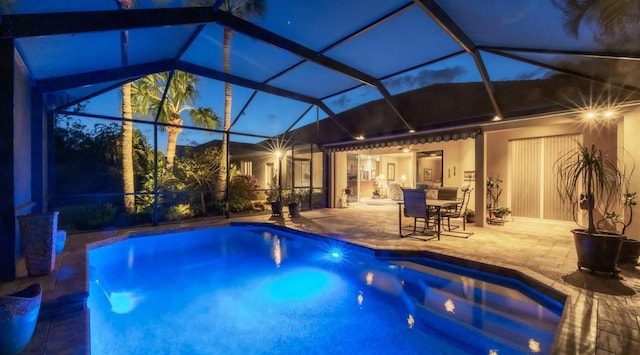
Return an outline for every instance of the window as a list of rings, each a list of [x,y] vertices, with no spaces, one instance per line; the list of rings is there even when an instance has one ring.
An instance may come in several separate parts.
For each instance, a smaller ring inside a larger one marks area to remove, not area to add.
[[[241,168],[240,166],[241,174],[244,175],[253,175],[252,162],[250,161],[241,161]]]

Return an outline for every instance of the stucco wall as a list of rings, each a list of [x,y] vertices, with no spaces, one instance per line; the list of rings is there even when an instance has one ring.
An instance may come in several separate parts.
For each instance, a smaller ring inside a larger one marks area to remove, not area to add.
[[[594,144],[604,151],[615,151],[617,144],[617,125],[614,123],[606,123],[586,124],[585,122],[577,119],[573,119],[568,123],[544,125],[540,124],[530,127],[509,129],[486,132],[485,135],[487,140],[485,160],[486,158],[486,176],[495,178],[499,176],[503,181],[502,187],[503,189],[502,199],[504,204],[511,205],[509,198],[511,195],[511,182],[508,178],[509,174],[509,160],[508,149],[509,141],[513,140],[529,138],[535,138],[574,134],[583,134],[583,144],[588,145]]]
[[[629,154],[624,161],[627,167],[635,165],[635,171],[629,177],[630,187],[630,192],[636,192],[640,194],[640,139],[638,139],[638,132],[640,132],[640,108],[629,113],[625,114],[623,124],[622,145]],[[640,205],[633,206],[633,213],[634,219],[625,232],[628,238],[640,239]]]
[[[18,209],[17,214],[23,214],[31,211],[27,208],[20,209],[25,206],[32,200],[31,191],[31,152],[32,148],[31,139],[31,88],[28,79],[25,67],[21,61],[17,59],[15,68],[14,83],[15,87],[14,110],[15,117],[14,122],[14,173],[15,177],[14,188],[14,199],[16,208]]]

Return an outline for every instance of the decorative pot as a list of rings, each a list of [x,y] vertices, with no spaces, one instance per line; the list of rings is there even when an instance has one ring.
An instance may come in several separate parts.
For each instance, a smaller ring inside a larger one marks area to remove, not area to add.
[[[0,354],[18,354],[27,346],[33,334],[37,320],[40,308],[42,292],[42,287],[38,282],[20,291],[6,296],[0,296]]]
[[[575,229],[571,231],[574,235],[574,239],[578,260],[578,269],[584,268],[588,269],[592,272],[603,272],[612,274],[614,276],[618,274],[617,263],[624,237],[617,234],[603,232],[599,232],[592,234],[587,233],[584,229]]]
[[[44,275],[51,273],[55,266],[55,250],[56,252],[58,212],[47,213],[31,214],[18,216],[22,249],[27,271],[30,277]]]
[[[66,241],[66,231],[62,230],[58,230],[56,236],[56,255],[61,254],[64,248]]]
[[[282,203],[277,201],[275,202],[271,202],[272,215],[275,216],[281,216],[282,214]]]
[[[636,240],[627,238],[623,240],[622,245],[621,251],[618,260],[618,264],[636,264],[638,259],[640,256],[640,240]]]
[[[292,202],[288,204],[289,210],[289,217],[293,217],[295,218],[300,217],[300,205],[296,202]]]

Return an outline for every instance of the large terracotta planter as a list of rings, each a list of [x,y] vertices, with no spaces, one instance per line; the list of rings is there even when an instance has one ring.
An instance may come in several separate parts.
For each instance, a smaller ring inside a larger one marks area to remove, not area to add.
[[[578,269],[585,268],[593,272],[600,272],[609,273],[616,276],[618,272],[617,263],[624,238],[622,235],[602,233],[588,234],[584,229],[573,229],[575,246],[578,258]]]
[[[51,273],[55,266],[55,258],[57,235],[58,212],[47,213],[31,214],[18,216],[21,238],[22,250],[25,261],[27,272],[30,277],[44,275]]]
[[[42,289],[40,284],[36,283],[18,292],[5,296],[0,296],[0,354],[18,354],[27,346],[33,334],[36,325],[41,303]]]

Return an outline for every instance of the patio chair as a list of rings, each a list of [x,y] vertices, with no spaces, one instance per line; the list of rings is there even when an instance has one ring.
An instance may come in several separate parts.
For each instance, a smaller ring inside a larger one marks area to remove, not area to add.
[[[439,187],[438,190],[438,195],[437,199],[442,200],[457,200],[458,196],[458,188],[456,187]]]
[[[446,220],[446,231],[451,232],[461,226],[455,224],[452,229],[451,222],[451,218],[462,218],[462,230],[466,232],[466,222],[464,214],[467,208],[469,202],[472,189],[469,185],[462,188],[462,200],[456,204],[454,208],[446,209],[441,212],[441,221]],[[467,238],[474,233],[456,231],[455,234],[446,234],[449,235]]]
[[[402,189],[404,203],[398,203],[402,207],[403,215],[406,217],[410,217],[414,219],[412,232],[407,234],[403,234],[402,219],[400,215],[399,220],[399,227],[400,237],[415,237],[418,231],[418,223],[422,221],[422,227],[421,234],[431,237],[427,239],[419,238],[418,239],[428,240],[434,239],[433,231],[426,231],[434,227],[429,225],[429,221],[432,217],[430,215],[429,210],[426,204],[426,194],[424,189]]]

